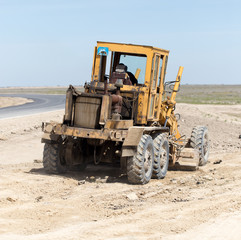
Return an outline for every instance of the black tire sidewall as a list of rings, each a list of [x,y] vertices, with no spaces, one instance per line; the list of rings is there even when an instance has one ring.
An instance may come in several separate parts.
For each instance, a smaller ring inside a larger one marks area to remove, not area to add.
[[[209,142],[208,131],[207,127],[203,126],[198,126],[193,128],[191,136],[191,143],[190,143],[192,147],[198,150],[199,154],[199,166],[203,166],[207,163],[209,155]],[[207,150],[205,155],[204,151],[204,145],[205,135],[207,138]],[[200,140],[200,133],[201,135],[201,143],[199,142]]]
[[[44,150],[44,154],[43,165],[47,172],[52,173],[58,174],[59,173],[66,173],[68,169],[66,164],[62,164],[61,161],[61,155],[62,155],[60,151],[60,144],[56,143],[52,144],[48,143],[45,143]]]
[[[142,136],[138,145],[137,148],[135,155],[132,157],[128,157],[127,162],[127,173],[128,181],[133,184],[145,184],[149,182],[152,176],[153,167],[154,161],[154,153],[153,140],[151,136],[147,134],[146,134]],[[144,167],[145,159],[145,154],[148,148],[150,149],[151,159],[151,163],[147,172],[145,170],[145,165]]]
[[[143,158],[142,162],[143,166],[142,165],[144,178],[145,183],[149,182],[152,176],[153,167],[154,161],[154,154],[153,141],[151,137],[151,136],[148,135],[148,137],[145,143],[143,153]],[[150,148],[151,146],[151,152],[150,150],[152,160],[150,168],[149,167],[147,174],[145,171],[144,164],[145,154],[149,146]]]
[[[167,153],[167,160],[164,168],[160,171],[161,175],[161,178],[164,178],[166,175],[168,169],[169,163],[169,144],[167,139],[164,139],[164,141],[162,145],[165,145],[166,155]]]
[[[169,162],[169,144],[167,138],[164,134],[160,134],[154,138],[154,158],[157,156],[157,159],[154,159],[154,163],[155,173],[153,168],[153,178],[162,179],[165,177],[168,170]],[[162,169],[160,165],[161,157],[161,153],[163,149],[163,145],[166,152],[166,162],[163,168]],[[156,149],[155,145],[156,143],[157,147]]]

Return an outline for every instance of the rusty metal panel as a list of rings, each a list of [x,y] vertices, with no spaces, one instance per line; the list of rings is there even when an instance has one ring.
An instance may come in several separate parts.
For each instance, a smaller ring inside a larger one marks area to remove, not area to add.
[[[99,124],[104,125],[106,122],[110,117],[111,113],[111,96],[107,95],[103,95],[102,99],[102,103],[101,107],[100,116]]]
[[[125,157],[130,157],[135,155],[136,151],[136,147],[132,148],[128,147],[123,147],[122,150],[122,155],[120,156]]]
[[[133,126],[133,120],[121,120],[117,121],[111,120],[107,120],[105,126],[105,128],[112,129],[127,129]]]
[[[138,124],[147,124],[147,111],[149,98],[148,91],[147,91],[143,93],[141,93],[139,94],[138,101],[138,105],[137,109],[138,109],[137,113],[136,122]]]
[[[86,128],[97,128],[99,124],[100,113],[101,107],[101,98],[100,98],[80,96],[76,99],[75,107],[74,122],[74,126]]]
[[[107,132],[103,132],[102,130],[92,129],[83,128],[73,127],[68,127],[67,125],[63,125],[59,124],[54,128],[54,132],[55,134],[64,135],[85,138],[103,139],[105,140],[109,139],[109,133]]]
[[[140,127],[132,127],[130,128],[129,128],[127,137],[124,142],[123,145],[124,146],[136,146],[138,145],[143,134],[144,128]]]
[[[100,130],[100,129],[80,128],[76,127],[72,127],[62,124],[56,124],[52,125],[51,123],[45,123],[45,128],[48,128],[48,126],[52,127],[51,135],[52,134],[59,135],[72,136],[82,138],[99,139],[116,141],[123,142],[124,140],[127,136],[128,130],[118,130],[104,129]]]
[[[65,115],[64,117],[65,121],[69,122],[70,124],[72,120],[72,116],[73,102],[73,93],[71,88],[70,86],[66,93],[66,97],[65,110]]]

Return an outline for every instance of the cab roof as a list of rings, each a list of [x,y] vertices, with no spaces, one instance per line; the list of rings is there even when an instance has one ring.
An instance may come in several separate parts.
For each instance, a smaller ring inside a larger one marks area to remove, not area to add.
[[[118,43],[111,42],[97,41],[97,47],[101,46],[105,47],[109,47],[111,51],[116,51],[134,53],[147,54],[149,53],[158,52],[165,55],[169,55],[169,50],[167,50],[151,46],[141,45],[134,44]]]

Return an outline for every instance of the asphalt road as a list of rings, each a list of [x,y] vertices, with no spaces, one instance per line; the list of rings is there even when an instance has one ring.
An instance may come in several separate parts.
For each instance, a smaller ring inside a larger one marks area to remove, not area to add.
[[[65,95],[50,95],[30,94],[0,94],[0,96],[11,97],[21,97],[31,99],[35,102],[29,103],[22,105],[3,108],[0,108],[0,119],[16,117],[29,115],[41,113],[51,111],[64,109],[65,103]]]

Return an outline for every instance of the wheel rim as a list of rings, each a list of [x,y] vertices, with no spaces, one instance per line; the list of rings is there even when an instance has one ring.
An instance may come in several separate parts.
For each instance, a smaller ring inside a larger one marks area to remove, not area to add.
[[[152,149],[150,145],[149,145],[146,150],[145,152],[144,161],[144,166],[145,174],[147,177],[150,173],[153,159],[152,158]]]

